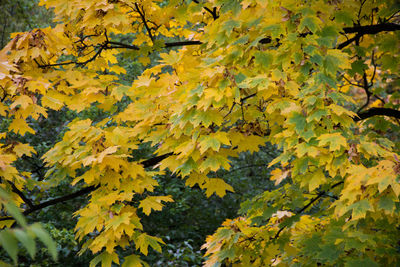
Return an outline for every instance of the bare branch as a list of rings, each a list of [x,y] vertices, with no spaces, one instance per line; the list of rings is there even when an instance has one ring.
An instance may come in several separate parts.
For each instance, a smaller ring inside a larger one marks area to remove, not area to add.
[[[343,28],[344,33],[357,33],[362,35],[369,34],[375,34],[386,31],[395,31],[400,30],[400,26],[399,24],[391,23],[380,23],[382,24],[369,25],[361,26],[347,27]]]
[[[319,193],[318,194],[317,196],[310,200],[310,202],[298,211],[295,213],[298,215],[302,213],[312,205],[318,200],[323,197],[325,196],[329,196],[326,194],[331,190],[340,185],[344,183],[344,181],[340,181],[331,186],[328,191],[323,191]],[[287,227],[285,226],[284,226],[280,228],[276,234],[273,239],[277,239],[282,231]]]
[[[144,9],[140,10],[140,8],[138,4],[136,2],[135,5],[136,9],[139,14],[146,29],[152,42],[154,43],[154,38],[151,32],[151,30],[148,25],[146,20],[145,15]]]
[[[219,14],[218,16],[216,7],[212,8],[214,9],[212,10],[207,7],[203,6],[203,7],[207,12],[211,14],[214,20],[218,19],[219,18]],[[194,0],[192,1],[198,4],[199,4],[201,3],[197,0]]]
[[[347,27],[343,28],[343,32],[346,34],[356,33],[356,36],[353,37],[340,44],[335,48],[340,49],[342,49],[349,45],[366,34],[375,34],[386,31],[395,31],[400,30],[400,26],[399,24],[391,23],[383,23],[381,24],[370,25],[360,26],[360,25],[352,27]]]
[[[400,119],[400,111],[398,110],[393,109],[389,108],[381,108],[375,107],[377,108],[371,108],[365,111],[358,113],[358,117],[355,117],[354,120],[356,122],[378,115],[391,117],[395,118]]]
[[[24,202],[25,203],[27,204],[29,208],[33,208],[34,206],[34,205],[31,200],[26,197],[15,185],[15,184],[10,181],[7,181],[10,185],[12,189],[12,191],[18,195]]]
[[[74,199],[78,197],[83,196],[99,188],[101,186],[89,186],[70,194],[57,198],[43,202],[37,205],[33,205],[29,200],[30,204],[27,203],[30,208],[24,211],[23,214],[26,215],[30,214],[34,212],[50,206],[52,206],[63,202]],[[153,166],[160,162],[164,159],[172,155],[172,153],[168,153],[163,155],[162,155],[151,158],[140,163],[145,167],[145,168]],[[4,217],[0,218],[0,221],[10,220],[14,220],[14,218],[9,216],[8,217]]]

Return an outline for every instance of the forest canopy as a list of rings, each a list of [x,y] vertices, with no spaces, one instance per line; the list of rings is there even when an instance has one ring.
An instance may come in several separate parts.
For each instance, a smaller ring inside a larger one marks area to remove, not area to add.
[[[243,200],[240,212],[236,217],[228,218],[204,241],[204,266],[395,266],[400,264],[400,81],[399,76],[400,3],[395,0],[315,0],[309,1],[273,0],[40,0],[38,4],[55,13],[51,26],[12,33],[10,42],[0,51],[0,204],[0,243],[15,265],[18,260],[18,242],[33,258],[36,253],[35,237],[43,242],[55,260],[57,256],[56,245],[40,223],[40,216],[29,217],[43,210],[81,197],[71,208],[76,224],[70,226],[81,249],[78,255],[91,255],[91,265],[149,266],[144,260],[151,250],[161,252],[168,242],[157,235],[157,229],[150,232],[148,217],[178,199],[160,188],[166,180],[180,180],[195,193],[199,189],[208,197],[235,195],[239,189],[232,186],[239,176],[226,177],[245,154],[263,153],[267,148],[277,155],[270,161],[264,158],[263,179],[273,185],[259,187],[256,195]],[[52,198],[48,192],[59,192]]]

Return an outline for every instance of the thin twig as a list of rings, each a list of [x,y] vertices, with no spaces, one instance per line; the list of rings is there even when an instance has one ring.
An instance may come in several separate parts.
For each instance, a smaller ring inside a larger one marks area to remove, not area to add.
[[[218,16],[216,7],[212,8],[214,9],[212,10],[207,7],[203,6],[203,7],[207,12],[211,14],[214,20],[218,19],[219,18],[219,14]],[[197,0],[194,0],[192,1],[198,4],[199,4],[201,3]]]
[[[340,181],[330,187],[328,191],[323,191],[319,193],[316,197],[310,200],[310,202],[297,212],[296,211],[296,215],[298,215],[302,213],[307,209],[314,203],[322,197],[324,196],[328,196],[326,194],[331,190],[340,185],[344,183],[344,181]],[[277,239],[282,231],[286,228],[286,224],[285,226],[281,227],[276,234],[273,239]]]
[[[26,197],[15,185],[15,184],[10,181],[7,181],[10,185],[12,189],[12,191],[18,195],[24,202],[25,203],[27,204],[29,208],[33,208],[34,206],[34,205],[31,200]]]
[[[151,32],[151,30],[148,25],[145,17],[145,12],[143,8],[142,7],[142,11],[140,11],[140,7],[139,6],[136,2],[135,5],[135,6],[141,18],[152,42],[153,44],[154,42],[154,38]]]

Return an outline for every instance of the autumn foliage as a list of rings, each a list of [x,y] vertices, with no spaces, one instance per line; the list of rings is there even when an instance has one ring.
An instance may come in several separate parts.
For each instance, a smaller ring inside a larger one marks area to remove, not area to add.
[[[146,266],[139,255],[147,254],[150,247],[160,252],[164,241],[143,231],[141,217],[162,209],[165,203],[174,201],[171,196],[152,193],[159,183],[153,178],[167,170],[185,180],[187,187],[199,186],[207,196],[215,194],[221,197],[235,189],[218,176],[217,170],[231,168],[230,160],[245,151],[256,152],[269,142],[281,153],[269,166],[276,189],[266,191],[243,205],[244,215],[226,222],[205,241],[205,266],[218,266],[223,263],[239,266],[344,266],[395,266],[400,264],[400,160],[399,147],[400,91],[399,68],[400,6],[397,0],[296,1],[238,0],[181,1],[121,0],[42,0],[41,4],[54,10],[56,26],[13,35],[13,39],[0,53],[0,116],[8,123],[7,131],[0,133],[0,164],[2,213],[1,226],[8,229],[18,220],[27,232],[32,232],[15,206],[25,215],[87,193],[88,204],[75,212],[78,222],[75,229],[77,240],[84,242],[83,249],[93,252],[92,265],[111,266],[112,262],[126,266]],[[95,107],[109,114],[101,121],[77,118],[69,123],[62,139],[43,155],[47,168],[46,179],[40,181],[31,173],[19,168],[14,162],[36,153],[33,146],[19,141],[22,136],[35,135],[31,122],[46,119],[49,111],[70,110],[78,113]],[[63,180],[78,188],[76,193],[54,200],[32,201],[31,193],[58,186]],[[126,71],[118,62],[123,55],[146,67],[142,74],[128,86],[120,81]],[[155,150],[154,158],[139,159],[134,156],[142,143],[150,143]],[[27,243],[14,232],[21,228],[11,228],[2,236]],[[132,255],[122,258],[116,253],[117,248],[135,250]],[[35,231],[47,242],[45,234],[34,224]]]

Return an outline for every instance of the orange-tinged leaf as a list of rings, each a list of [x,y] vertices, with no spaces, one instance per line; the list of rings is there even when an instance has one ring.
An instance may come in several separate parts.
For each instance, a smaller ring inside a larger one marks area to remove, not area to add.
[[[287,178],[290,173],[290,170],[286,170],[282,171],[281,169],[277,168],[271,171],[271,175],[272,175],[270,179],[274,181],[275,181],[275,185],[279,185],[283,180]]]

